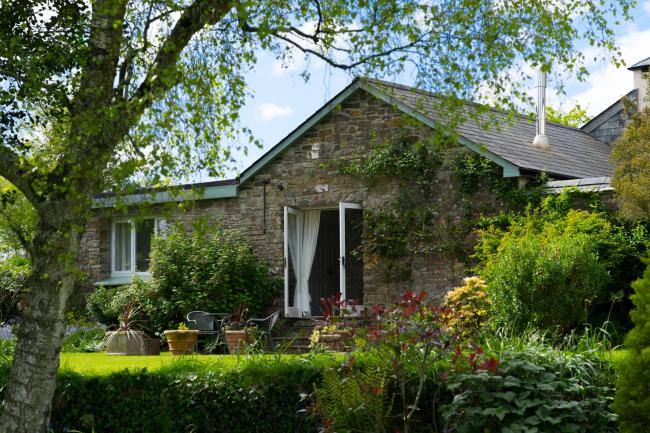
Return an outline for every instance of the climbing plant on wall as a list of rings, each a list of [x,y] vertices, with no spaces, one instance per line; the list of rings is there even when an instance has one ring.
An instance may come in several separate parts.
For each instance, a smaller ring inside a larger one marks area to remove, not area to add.
[[[339,164],[340,172],[362,179],[370,189],[395,198],[379,209],[368,209],[364,214],[365,229],[362,245],[366,265],[376,269],[384,283],[408,282],[411,278],[413,259],[418,256],[443,255],[465,261],[469,260],[473,243],[471,234],[479,214],[494,212],[500,205],[493,200],[474,201],[475,191],[486,191],[508,205],[526,202],[535,196],[533,189],[519,190],[516,179],[503,179],[500,167],[488,160],[477,155],[469,154],[438,134],[427,137],[401,135],[395,140],[371,145],[368,149],[360,149],[356,159]]]

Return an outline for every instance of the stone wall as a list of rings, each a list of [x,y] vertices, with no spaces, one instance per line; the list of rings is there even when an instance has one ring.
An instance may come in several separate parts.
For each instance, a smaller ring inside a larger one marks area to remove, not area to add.
[[[283,210],[285,206],[306,209],[312,207],[337,208],[339,202],[361,203],[364,209],[372,211],[388,205],[401,193],[397,185],[389,182],[371,189],[359,179],[339,173],[337,166],[343,161],[358,157],[361,150],[374,144],[393,141],[400,137],[423,138],[432,133],[428,127],[407,121],[399,111],[364,92],[360,91],[345,102],[343,106],[334,110],[251,179],[241,185],[238,198],[198,201],[191,208],[174,212],[168,222],[182,221],[189,226],[192,221],[203,216],[229,230],[238,230],[251,242],[260,258],[266,260],[274,274],[283,275]],[[465,267],[460,260],[441,251],[416,259],[413,263],[412,282],[390,287],[381,283],[376,271],[367,265],[364,271],[364,303],[385,302],[402,290],[412,288],[430,291],[440,297],[448,290],[458,284],[465,274]],[[449,169],[443,168],[439,173],[437,196],[430,199],[440,204],[440,224],[453,225],[487,207],[493,208],[501,206],[492,195],[485,193],[476,194],[470,199],[460,194],[456,180]],[[84,266],[93,282],[110,275],[110,216],[96,216],[90,224],[83,242],[85,250],[82,256],[87,260]],[[264,208],[264,190],[266,190],[266,208]]]

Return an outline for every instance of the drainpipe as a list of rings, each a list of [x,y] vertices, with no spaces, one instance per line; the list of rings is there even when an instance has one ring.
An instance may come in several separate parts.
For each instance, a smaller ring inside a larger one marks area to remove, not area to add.
[[[537,80],[537,112],[536,135],[532,143],[533,146],[541,149],[548,150],[550,149],[550,145],[549,140],[545,133],[546,119],[545,121],[546,98],[546,90],[547,80],[546,73],[540,70],[539,69]]]

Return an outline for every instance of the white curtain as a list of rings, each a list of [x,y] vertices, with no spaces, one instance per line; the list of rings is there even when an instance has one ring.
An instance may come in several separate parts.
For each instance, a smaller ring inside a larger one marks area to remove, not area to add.
[[[292,260],[295,269],[297,269],[296,264],[299,266],[298,279],[298,283],[294,297],[294,306],[298,307],[301,315],[310,315],[309,279],[317,245],[320,219],[320,210],[304,211],[300,215],[301,224],[298,224],[298,230],[301,234],[300,238],[294,242],[301,245],[298,247],[300,260],[296,263]]]

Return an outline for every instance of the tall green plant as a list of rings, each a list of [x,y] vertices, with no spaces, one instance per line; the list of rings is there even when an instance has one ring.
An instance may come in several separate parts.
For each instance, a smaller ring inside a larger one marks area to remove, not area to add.
[[[488,284],[492,302],[491,311],[491,318],[497,326],[509,326],[522,330],[531,325],[542,329],[558,326],[565,331],[587,320],[588,306],[601,295],[608,281],[607,269],[600,263],[588,236],[581,234],[575,236],[565,235],[551,237],[530,235],[514,238],[507,238],[503,240],[497,253],[485,269],[484,276]]]
[[[391,392],[391,384],[390,373],[386,366],[384,361],[376,357],[365,357],[361,366],[356,366],[353,357],[338,368],[331,368],[323,372],[321,383],[315,392],[316,406],[311,409],[318,414],[327,433],[342,432],[359,433],[363,432],[384,433],[389,431],[389,421],[394,397]]]
[[[619,416],[621,433],[634,433],[648,430],[650,423],[650,261],[645,262],[649,264],[642,278],[635,282],[633,286],[635,293],[631,297],[635,307],[630,314],[635,326],[629,333],[625,341],[625,346],[629,351],[619,364],[619,374],[617,384],[617,391],[613,407]]]

